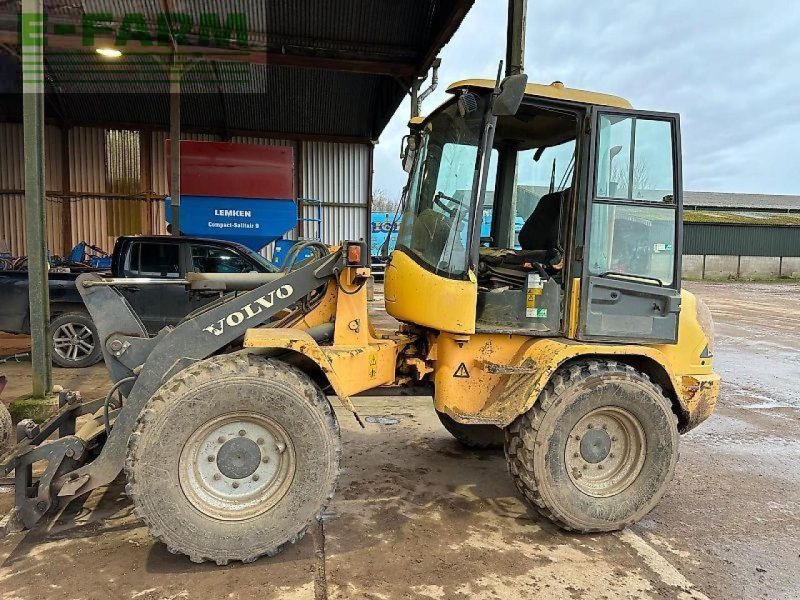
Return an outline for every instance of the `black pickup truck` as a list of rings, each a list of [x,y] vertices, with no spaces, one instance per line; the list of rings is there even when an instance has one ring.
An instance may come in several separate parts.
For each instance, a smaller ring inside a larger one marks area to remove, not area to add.
[[[120,278],[149,278],[182,279],[189,272],[226,273],[261,272],[276,272],[276,267],[262,256],[243,246],[230,242],[199,238],[160,236],[122,236],[116,241],[109,276]],[[50,316],[50,334],[53,363],[63,367],[84,367],[97,363],[103,356],[97,341],[97,332],[76,288],[77,272],[63,273],[50,271],[49,276]],[[138,287],[118,287],[142,320],[149,333],[153,335],[165,326],[175,324],[188,314],[216,298],[189,293],[182,285],[145,285]],[[0,331],[15,333],[30,333],[30,324],[27,271],[0,271]]]

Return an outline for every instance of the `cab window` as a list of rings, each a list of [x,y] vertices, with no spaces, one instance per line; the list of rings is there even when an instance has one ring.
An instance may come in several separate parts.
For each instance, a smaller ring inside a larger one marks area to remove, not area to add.
[[[411,176],[408,197],[397,239],[397,247],[406,249],[413,258],[436,274],[454,278],[466,278],[468,266],[470,204],[483,116],[485,99],[475,96],[476,105],[464,110],[455,101],[430,119],[422,133],[420,147]]]
[[[600,115],[599,124],[594,196],[591,217],[589,260],[589,272],[595,275],[613,274],[628,275],[650,281],[654,284],[670,286],[674,283],[676,220],[674,149],[675,134],[669,121],[630,116]]]

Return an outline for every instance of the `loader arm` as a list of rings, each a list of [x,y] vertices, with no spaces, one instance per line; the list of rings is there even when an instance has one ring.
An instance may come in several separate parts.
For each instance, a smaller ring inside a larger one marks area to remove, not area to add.
[[[141,410],[155,391],[173,375],[193,363],[206,358],[240,338],[247,329],[265,324],[279,312],[291,306],[323,284],[344,267],[341,250],[193,316],[174,328],[165,328],[154,338],[142,337],[142,331],[119,333],[119,323],[131,324],[137,316],[113,286],[103,285],[102,278],[94,274],[81,275],[78,279],[78,287],[90,313],[98,325],[98,333],[112,378],[117,381],[136,372],[136,377],[101,453],[96,460],[70,474],[71,479],[87,479],[74,495],[79,495],[111,482],[123,468],[128,440]]]

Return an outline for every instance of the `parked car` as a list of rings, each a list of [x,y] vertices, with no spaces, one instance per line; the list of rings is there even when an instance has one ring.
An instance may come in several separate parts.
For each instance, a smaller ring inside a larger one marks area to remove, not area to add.
[[[276,272],[276,267],[257,253],[237,243],[200,238],[161,236],[121,236],[115,244],[109,276],[119,278],[152,278],[183,279],[187,272],[232,273],[251,272]],[[50,271],[49,276],[50,312],[50,335],[53,362],[60,367],[75,368],[90,366],[102,359],[102,351],[98,343],[97,331],[76,287],[77,272],[62,273]],[[150,333],[154,335],[165,326],[177,324],[186,315],[214,299],[210,296],[191,294],[181,285],[118,287]],[[0,331],[12,333],[30,333],[30,322],[28,291],[28,273],[24,271],[1,271],[0,276]]]

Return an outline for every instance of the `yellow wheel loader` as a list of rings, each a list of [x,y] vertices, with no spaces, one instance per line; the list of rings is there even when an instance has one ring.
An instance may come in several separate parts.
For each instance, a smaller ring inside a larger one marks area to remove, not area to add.
[[[620,529],[642,518],[657,504],[673,476],[680,436],[707,418],[716,404],[720,378],[712,371],[713,325],[706,306],[680,287],[682,202],[679,116],[634,110],[621,98],[553,85],[529,85],[524,75],[511,75],[499,83],[471,79],[452,85],[449,100],[424,119],[414,118],[402,158],[410,173],[403,203],[398,240],[385,274],[385,309],[400,325],[384,331],[369,320],[366,283],[370,274],[367,244],[349,240],[333,249],[314,244],[315,256],[290,273],[221,275],[192,273],[184,280],[115,280],[84,273],[77,282],[99,333],[113,386],[106,398],[84,403],[75,392],[61,392],[59,413],[41,426],[26,420],[17,426],[17,443],[0,460],[0,475],[15,471],[16,505],[10,524],[26,528],[71,499],[111,482],[123,471],[135,510],[156,538],[195,561],[248,561],[274,554],[303,535],[332,499],[340,464],[340,434],[330,397],[354,413],[353,395],[373,394],[428,394],[445,427],[463,443],[474,446],[504,445],[509,471],[520,493],[542,516],[571,531],[600,532]],[[200,294],[219,294],[219,299],[151,338],[117,288],[126,285],[184,285]],[[31,466],[40,460],[48,466],[34,479]]]

